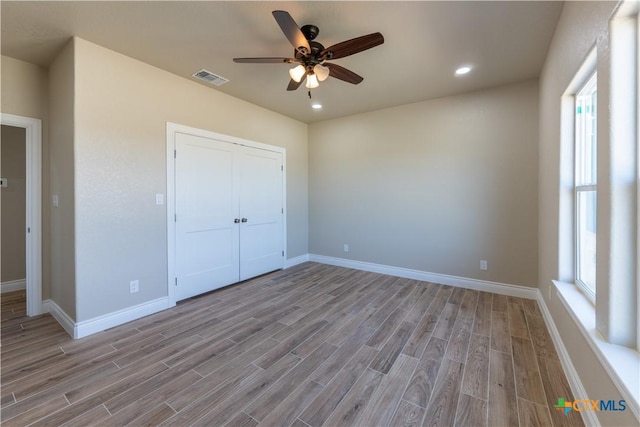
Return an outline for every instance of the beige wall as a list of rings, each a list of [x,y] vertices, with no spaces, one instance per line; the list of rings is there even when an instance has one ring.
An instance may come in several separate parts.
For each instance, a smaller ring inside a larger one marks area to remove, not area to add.
[[[600,126],[609,123],[609,78],[610,56],[607,29],[609,19],[616,6],[617,2],[566,2],[553,39],[540,77],[539,202],[539,286],[578,374],[588,395],[576,398],[609,399],[618,400],[622,397],[556,295],[549,290],[553,279],[563,278],[572,273],[559,264],[559,257],[565,253],[560,251],[560,200],[561,122],[561,97],[591,50],[597,47],[598,65],[598,155],[607,154],[609,143],[609,126]],[[598,412],[598,417],[603,426],[638,425],[631,411],[622,412]],[[601,245],[600,235],[608,235],[607,227],[600,226],[609,223],[608,212],[598,209],[598,252],[605,255],[609,252],[607,247]],[[598,159],[598,189],[603,189],[610,171],[605,156]],[[606,206],[607,191],[598,194],[598,204]],[[599,306],[608,307],[607,296],[598,293]],[[599,261],[605,257],[599,256],[598,269],[605,265]],[[598,281],[602,277],[599,270]]]
[[[524,83],[397,107],[310,125],[310,253],[517,285],[537,286],[537,81]],[[480,259],[488,260],[488,271],[480,271]],[[349,244],[349,253],[343,252],[343,244]]]
[[[1,188],[1,251],[0,282],[7,282],[17,280],[24,280],[26,276],[25,240],[26,196],[26,132],[24,128],[2,125],[0,138],[1,150],[0,158],[1,162],[0,169],[2,178],[8,179],[8,186]]]
[[[75,214],[77,302],[78,311],[76,321],[82,321],[162,297],[167,295],[167,259],[166,206],[155,206],[155,193],[166,193],[166,122],[172,122],[287,148],[287,245],[289,258],[307,253],[308,210],[307,205],[307,125],[223,94],[217,91],[80,39],[76,39],[75,122]],[[129,293],[129,281],[140,280],[140,292],[133,295]]]
[[[32,64],[1,55],[0,60],[2,93],[1,100],[1,109],[3,113],[38,119],[42,120],[42,271],[42,295],[44,299],[50,298],[50,271],[51,257],[49,236],[50,236],[49,155],[48,132],[48,81],[47,70]]]
[[[49,134],[50,142],[50,194],[58,196],[59,206],[51,208],[51,299],[56,303],[73,319],[77,320],[76,282],[77,284],[75,255],[77,250],[75,243],[75,216],[74,132],[74,81],[75,75],[74,52],[74,44],[72,39],[59,54],[49,68],[50,120]]]

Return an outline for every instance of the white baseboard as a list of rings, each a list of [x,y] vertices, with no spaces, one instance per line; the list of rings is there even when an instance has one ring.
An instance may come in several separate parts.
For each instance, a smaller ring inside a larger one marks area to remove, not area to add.
[[[80,338],[138,319],[172,307],[167,296],[157,299],[101,316],[77,323],[76,328],[77,335],[73,338]]]
[[[157,299],[88,320],[75,323],[53,300],[47,300],[43,302],[43,311],[49,312],[74,339],[82,338],[105,330],[158,312],[172,307],[167,296]]]
[[[26,279],[20,279],[18,280],[8,281],[0,283],[0,293],[4,293],[17,291],[26,289]]]
[[[289,259],[285,260],[285,263],[284,268],[286,269],[309,261],[309,254],[305,254]]]
[[[75,323],[71,317],[56,303],[52,300],[48,299],[42,302],[42,313],[50,313],[63,328],[71,337],[75,338]]]
[[[530,299],[537,299],[539,291],[535,288],[494,282],[428,272],[424,271],[358,261],[312,254],[309,254],[309,261],[349,268],[417,280],[477,290]]]
[[[567,377],[572,393],[576,399],[586,398],[587,394],[586,391],[572,362],[571,359],[553,319],[540,290],[538,289],[538,296],[537,301],[541,309],[544,320],[549,331],[564,372]],[[595,411],[579,411],[586,426],[599,426],[600,424]]]

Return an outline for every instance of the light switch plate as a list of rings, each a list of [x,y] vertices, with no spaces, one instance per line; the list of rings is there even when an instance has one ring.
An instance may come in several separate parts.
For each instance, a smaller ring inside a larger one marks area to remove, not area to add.
[[[164,194],[160,193],[159,193],[157,194],[156,195],[156,205],[163,205],[164,203]]]

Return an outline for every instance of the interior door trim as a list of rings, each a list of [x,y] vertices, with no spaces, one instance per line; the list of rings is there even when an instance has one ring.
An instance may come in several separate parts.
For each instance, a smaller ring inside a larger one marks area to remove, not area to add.
[[[26,295],[27,301],[26,305],[27,317],[42,314],[42,220],[41,216],[42,192],[42,127],[41,120],[37,119],[1,113],[1,124],[25,129],[26,137],[26,231]]]
[[[176,306],[176,294],[175,290],[176,282],[176,252],[175,201],[175,148],[175,135],[181,133],[254,148],[275,152],[282,154],[283,173],[282,186],[282,193],[284,210],[283,215],[283,245],[284,255],[283,260],[287,260],[287,225],[286,192],[286,152],[285,148],[262,143],[200,129],[174,123],[167,121],[166,126],[166,196],[167,248],[167,291],[169,306]]]

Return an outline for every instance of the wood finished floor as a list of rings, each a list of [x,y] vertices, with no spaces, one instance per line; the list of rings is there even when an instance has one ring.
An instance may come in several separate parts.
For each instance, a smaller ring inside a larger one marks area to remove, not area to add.
[[[584,425],[574,410],[567,417],[552,408],[558,397],[574,400],[540,311],[535,301],[312,263],[306,263],[179,303],[177,307],[80,340],[72,340],[50,315],[25,318],[24,292],[2,294],[1,353],[1,415],[3,425],[134,426],[152,425],[173,426],[317,426],[321,425],[396,426],[533,426],[540,425],[573,426]]]

